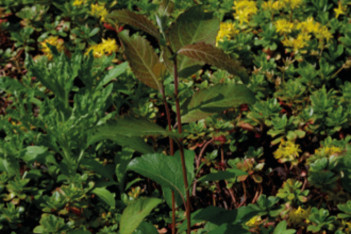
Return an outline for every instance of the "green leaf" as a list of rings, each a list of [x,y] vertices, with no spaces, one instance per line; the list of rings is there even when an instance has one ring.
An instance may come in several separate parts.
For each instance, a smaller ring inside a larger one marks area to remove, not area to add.
[[[151,224],[146,222],[142,222],[139,226],[133,233],[136,234],[146,234],[144,233],[151,234],[157,234],[159,233],[155,227]]]
[[[25,153],[22,159],[26,162],[28,163],[33,162],[37,160],[38,162],[38,157],[42,156],[43,154],[47,152],[48,148],[43,146],[29,146],[25,148]],[[40,161],[42,161],[41,159]]]
[[[123,73],[125,72],[128,67],[128,63],[127,62],[123,62],[125,63],[122,63],[113,68],[114,69],[109,70],[108,74],[102,79],[98,86],[99,87],[100,87],[107,84],[108,83],[113,79],[119,76]]]
[[[215,45],[217,33],[220,25],[220,19],[213,17],[213,14],[209,12],[205,12],[200,6],[196,6],[187,10],[176,19],[175,23],[171,25],[168,34],[168,38],[170,42],[172,48],[174,52],[176,52],[183,47],[187,45],[192,44],[196,42],[204,42]]]
[[[245,68],[241,66],[240,62],[231,58],[220,49],[210,44],[207,44],[203,42],[199,42],[194,44],[186,45],[179,50],[178,53],[187,56],[191,58],[217,67],[221,69],[227,70],[230,74],[236,75],[240,77],[243,83],[248,83],[249,76]]]
[[[179,152],[176,152],[174,156],[167,156],[163,154],[158,153],[150,154],[146,154],[140,157],[134,159],[128,164],[128,169],[136,172],[144,176],[153,180],[161,185],[161,186],[170,188],[177,193],[182,197],[184,202],[185,192],[184,184],[183,182],[182,169]],[[185,155],[187,171],[187,175],[189,184],[191,184],[194,178],[194,166],[193,164],[195,155],[193,151],[184,151]]]
[[[104,165],[96,160],[89,158],[83,158],[80,163],[80,164],[89,170],[91,170],[98,174],[102,175],[104,177],[113,181],[114,170],[110,167],[107,166],[109,165]]]
[[[173,51],[176,52],[183,47],[187,45],[192,44],[196,42],[204,42],[215,45],[216,39],[220,24],[220,20],[214,17],[212,13],[206,12],[199,6],[195,6],[187,10],[177,18],[177,20],[170,27],[167,37],[169,40]],[[201,66],[199,66],[199,62],[188,58],[184,56],[180,55],[177,60],[178,66],[179,76],[186,77],[196,72]],[[171,70],[173,70],[173,68],[168,61],[168,65]],[[169,57],[169,54],[165,54],[165,56]],[[167,59],[164,60],[167,62]]]
[[[206,89],[202,89],[196,93],[187,101],[184,103],[188,103],[185,109],[185,112],[182,117],[182,121],[185,123],[199,120],[207,117],[215,113],[220,112],[232,107],[236,107],[242,104],[253,104],[255,101],[254,95],[247,87],[243,85],[231,84],[217,84]]]
[[[130,203],[124,210],[121,217],[120,222],[120,233],[123,234],[128,234],[133,233],[133,232],[140,224],[143,220],[155,207],[161,203],[161,200],[157,198],[140,198],[137,200],[135,200]]]
[[[139,79],[142,83],[154,89],[161,90],[161,80],[167,70],[164,64],[160,62],[158,57],[154,50],[148,41],[141,36],[137,36],[134,38],[129,37],[127,31],[123,31],[117,35],[122,40],[125,51],[125,54],[132,70],[138,80]]]
[[[116,205],[114,196],[110,191],[103,187],[98,187],[94,189],[91,191],[110,206],[113,207]]]
[[[293,234],[297,231],[293,229],[287,229],[287,222],[284,220],[280,222],[276,227],[273,232],[273,234]]]
[[[114,121],[98,126],[91,130],[90,134],[88,134],[88,145],[92,144],[98,141],[109,139],[114,141],[118,144],[122,146],[126,146],[136,150],[143,153],[149,153],[153,152],[153,148],[148,145],[139,137],[152,136],[160,136],[160,135],[165,137],[169,136],[174,137],[181,137],[178,133],[171,132],[163,128],[156,124],[143,119],[125,118],[121,118],[116,121]]]
[[[204,176],[199,179],[198,181],[216,181],[230,179],[239,176],[243,175],[247,175],[247,173],[243,171],[237,169],[233,171],[219,171],[215,173],[211,173]]]
[[[139,29],[140,29],[154,37],[159,40],[160,38],[160,34],[158,28],[148,19],[143,15],[134,13],[134,12],[124,9],[122,10],[117,10],[113,11],[106,17],[108,21],[109,21],[115,24],[127,24]]]
[[[170,136],[175,137],[181,136],[177,133],[172,132],[165,129],[158,125],[147,120],[143,119],[125,118],[121,118],[116,121],[113,121],[103,125],[97,127],[94,131],[96,133],[103,133],[111,135],[116,135],[114,134],[130,137],[156,136],[162,135],[166,137]]]

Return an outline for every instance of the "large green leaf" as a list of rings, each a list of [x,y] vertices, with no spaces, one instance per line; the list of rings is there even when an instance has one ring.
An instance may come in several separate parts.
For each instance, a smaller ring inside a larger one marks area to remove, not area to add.
[[[236,107],[242,104],[252,104],[255,100],[254,95],[247,87],[243,85],[233,84],[218,84],[205,89],[203,89],[194,94],[188,101],[186,101],[185,111],[182,117],[182,123],[190,122],[202,119],[208,117],[214,113],[219,112],[232,107]]]
[[[143,15],[134,13],[134,12],[124,9],[122,10],[117,10],[113,11],[106,17],[108,21],[109,21],[115,24],[127,24],[139,29],[140,29],[149,34],[153,36],[157,39],[159,40],[160,38],[160,34],[158,28],[148,19]]]
[[[167,156],[163,154],[159,153],[150,154],[146,154],[140,157],[134,159],[128,164],[128,169],[136,172],[144,176],[153,180],[158,183],[162,186],[170,189],[177,192],[184,200],[185,194],[185,190],[182,173],[182,169],[179,151],[173,156]],[[191,151],[185,151],[185,155],[187,171],[187,177],[190,185],[194,178],[194,168],[193,164],[194,160],[194,153]]]
[[[130,203],[124,210],[121,217],[120,222],[120,233],[123,234],[131,234],[140,224],[143,220],[155,207],[161,203],[161,200],[157,198],[140,198],[137,200],[135,200]]]
[[[125,51],[125,54],[132,70],[138,80],[148,86],[157,90],[161,90],[161,80],[164,75],[166,71],[166,66],[158,60],[159,58],[150,44],[147,40],[140,36],[136,36],[135,38],[130,38],[127,31],[123,31],[117,35],[122,40]]]
[[[210,44],[209,44],[203,42],[193,43],[195,44],[186,45],[177,52],[180,54],[185,55],[191,58],[217,67],[221,69],[227,70],[231,74],[239,76],[244,83],[248,83],[249,76],[245,68],[241,66],[240,62],[231,58],[220,49]]]
[[[187,10],[177,18],[175,22],[170,27],[168,34],[168,38],[171,44],[173,51],[176,52],[183,47],[187,45],[192,44],[196,42],[205,42],[211,44],[215,44],[217,33],[219,29],[220,21],[219,19],[214,17],[212,13],[206,12],[199,6],[195,6]]]
[[[187,45],[192,44],[196,42],[204,42],[215,45],[215,43],[220,24],[220,20],[214,17],[212,13],[206,12],[199,6],[195,6],[187,10],[177,18],[177,20],[171,25],[169,30],[167,36],[170,42],[172,50],[176,52],[183,47]],[[188,76],[195,72],[199,69],[199,61],[192,60],[183,55],[179,55],[177,60],[178,62],[178,66],[179,76],[184,77]],[[169,54],[165,54],[165,56],[170,56]],[[170,67],[172,71],[174,67]],[[167,59],[164,60],[167,62]]]

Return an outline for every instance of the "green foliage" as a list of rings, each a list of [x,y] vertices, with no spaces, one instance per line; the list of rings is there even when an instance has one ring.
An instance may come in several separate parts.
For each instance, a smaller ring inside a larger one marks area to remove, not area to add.
[[[2,0],[0,7],[0,233],[171,233],[174,227],[177,233],[351,233],[351,153],[350,142],[351,84],[348,80],[351,66],[351,51],[350,2],[342,0],[281,0],[267,1],[225,0],[181,1],[177,0],[97,1],[74,0],[64,1]]]

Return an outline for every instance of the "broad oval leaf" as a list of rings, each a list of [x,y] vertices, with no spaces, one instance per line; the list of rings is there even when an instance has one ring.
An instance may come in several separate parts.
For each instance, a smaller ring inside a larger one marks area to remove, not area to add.
[[[221,69],[227,70],[230,74],[236,75],[240,77],[243,83],[248,83],[249,76],[245,68],[241,66],[240,62],[231,58],[220,49],[210,44],[202,42],[198,42],[193,44],[182,47],[177,53],[187,56],[191,58],[217,67]]]
[[[120,222],[120,233],[123,234],[129,234],[133,233],[134,230],[138,228],[138,227],[146,216],[149,215],[152,210],[161,203],[161,199],[155,198],[140,198],[137,200],[135,200],[130,203],[124,210],[121,217]]]
[[[138,173],[144,176],[153,180],[158,183],[163,187],[167,187],[176,192],[182,197],[184,202],[185,192],[184,184],[183,182],[182,169],[179,152],[178,152],[173,156],[167,156],[163,154],[158,153],[150,154],[146,154],[140,157],[134,159],[128,164],[128,169]],[[185,156],[187,172],[187,176],[189,184],[191,184],[194,178],[194,159],[195,155],[193,151],[185,151]]]
[[[127,24],[139,29],[151,35],[157,39],[159,40],[160,38],[160,34],[158,28],[145,16],[140,14],[136,14],[135,12],[130,11],[126,9],[121,9],[123,10],[117,10],[113,11],[106,17],[109,22],[116,24]]]
[[[217,34],[220,26],[220,21],[218,18],[214,17],[212,13],[206,12],[199,6],[195,6],[187,10],[179,16],[175,22],[171,25],[169,30],[167,34],[167,37],[170,42],[172,50],[176,52],[183,47],[187,45],[192,44],[196,42],[204,42],[215,45],[216,39]],[[183,77],[187,77],[195,72],[203,65],[202,61],[197,61],[190,59],[180,54],[177,58],[179,76]],[[165,52],[165,56],[167,57],[171,56]],[[170,70],[172,71],[174,67],[169,66]],[[165,62],[169,61],[165,57]]]
[[[218,84],[205,89],[203,89],[195,93],[188,101],[184,102],[189,104],[185,107],[185,111],[182,117],[182,122],[186,123],[199,120],[207,117],[215,113],[220,112],[232,107],[236,107],[242,104],[252,104],[256,101],[254,95],[245,85],[235,84]]]
[[[192,44],[196,42],[205,42],[214,45],[216,40],[217,33],[219,29],[220,24],[220,20],[214,17],[212,13],[206,12],[199,6],[195,6],[187,10],[178,17],[175,22],[171,25],[167,35],[170,42],[172,48],[174,52],[176,52],[183,47],[187,45]]]
[[[147,40],[140,36],[133,38],[129,37],[128,32],[122,31],[118,35],[122,41],[125,50],[125,54],[132,70],[137,79],[139,79],[141,82],[150,87],[156,89],[160,91],[162,86],[161,83],[162,78],[165,74],[166,70],[166,66],[158,60],[159,58],[150,44]]]

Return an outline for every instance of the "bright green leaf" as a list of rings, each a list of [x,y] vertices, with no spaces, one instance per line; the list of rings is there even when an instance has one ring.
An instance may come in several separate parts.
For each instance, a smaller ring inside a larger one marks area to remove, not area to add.
[[[161,200],[157,198],[140,198],[137,200],[135,200],[130,203],[124,210],[121,217],[120,222],[120,233],[123,234],[131,234],[140,224],[144,219],[155,207],[161,203]]]

